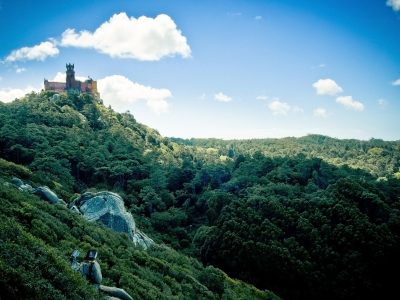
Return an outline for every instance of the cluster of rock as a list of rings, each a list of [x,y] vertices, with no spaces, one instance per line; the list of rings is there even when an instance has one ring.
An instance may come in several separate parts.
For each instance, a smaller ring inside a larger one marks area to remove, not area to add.
[[[106,191],[101,192],[95,193],[86,192],[72,202],[68,207],[73,211],[81,215],[90,222],[99,221],[103,223],[107,227],[112,229],[117,232],[123,232],[127,233],[132,241],[136,245],[140,245],[145,249],[149,248],[155,242],[136,227],[135,222],[131,214],[125,208],[123,200],[118,194]],[[24,184],[22,180],[15,178],[11,182],[21,190],[32,193],[38,196],[42,199],[52,204],[61,204],[67,206],[66,202],[58,197],[51,189],[46,186],[42,186],[35,189],[28,184]]]
[[[24,184],[23,181],[17,178],[13,178],[11,182],[13,184],[18,187],[21,191],[27,191],[32,192],[34,189],[28,184]]]
[[[13,178],[11,182],[16,186],[22,191],[24,191],[32,193],[38,196],[42,199],[51,203],[52,204],[61,204],[67,206],[67,203],[63,200],[59,198],[58,197],[51,189],[46,186],[42,186],[35,189],[31,186],[28,184],[24,184],[23,181],[17,178]]]
[[[127,233],[132,241],[135,245],[140,244],[145,250],[155,242],[145,234],[136,228],[135,222],[131,214],[126,209],[122,198],[118,194],[106,191],[97,193],[92,193],[88,192],[75,199],[69,206],[71,210],[80,214],[88,220],[89,222],[100,221],[107,227],[113,229],[114,231]]]
[[[132,215],[126,210],[123,200],[118,194],[106,191],[96,193],[92,193],[88,192],[75,199],[68,207],[73,211],[81,215],[90,222],[100,221],[106,226],[117,232],[123,232],[127,233],[132,241],[135,245],[140,244],[145,250],[155,242],[141,231],[137,229]],[[79,272],[97,288],[106,295],[104,299],[113,300],[133,300],[124,290],[113,287],[104,286],[100,284],[102,280],[100,265],[95,261],[88,263],[79,263],[74,260],[71,267],[76,271]],[[21,190],[32,193],[38,196],[42,199],[52,204],[61,204],[67,206],[67,204],[54,193],[51,189],[46,186],[42,186],[35,189],[18,178],[14,178],[11,182]]]
[[[78,272],[88,280],[95,288],[99,290],[105,295],[103,299],[110,300],[134,300],[125,290],[114,287],[112,287],[101,285],[102,277],[101,267],[97,261],[86,262],[78,263],[75,258],[72,262],[71,267],[74,270]]]
[[[145,249],[149,248],[154,242],[151,238],[136,228],[135,222],[132,215],[126,210],[123,200],[118,194],[106,191],[95,193],[86,192],[76,199],[68,206],[66,202],[58,197],[51,189],[46,186],[41,186],[36,189],[17,178],[13,178],[11,183],[16,186],[19,190],[31,193],[52,204],[61,204],[66,206],[73,211],[79,214],[85,218],[90,222],[98,221],[102,222],[105,226],[112,229],[117,232],[123,232],[127,233],[132,241],[135,245],[139,244]],[[102,275],[100,265],[95,261],[87,263],[79,263],[74,259],[71,266],[74,270],[80,273],[98,289],[105,295],[103,299],[112,300],[134,300],[124,290],[119,288],[100,285],[102,279]]]

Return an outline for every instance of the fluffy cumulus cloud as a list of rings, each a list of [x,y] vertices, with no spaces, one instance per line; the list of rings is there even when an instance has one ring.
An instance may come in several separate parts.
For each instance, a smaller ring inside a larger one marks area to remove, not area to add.
[[[343,91],[342,89],[334,80],[330,79],[320,79],[312,85],[316,90],[318,95],[334,95]]]
[[[142,16],[137,19],[133,17],[130,18],[124,13],[114,15],[93,32],[90,32],[85,30],[78,33],[73,29],[67,29],[62,35],[60,46],[84,48],[91,48],[103,53],[107,54],[114,58],[128,58],[146,61],[153,61],[158,60],[165,56],[173,56],[177,54],[185,58],[190,57],[191,51],[186,39],[177,28],[175,22],[168,16],[164,14],[158,15],[155,19]]]
[[[232,100],[232,98],[220,92],[220,93],[215,94],[214,96],[215,100],[217,100],[221,102],[228,102]]]
[[[364,109],[364,105],[360,102],[356,101],[351,97],[353,96],[341,96],[337,98],[336,97],[336,102],[337,102],[345,106],[345,108],[350,109],[352,109],[358,111],[363,111]]]
[[[314,115],[318,117],[325,117],[325,118],[327,117],[327,113],[326,109],[322,108],[318,108],[314,110]]]
[[[400,0],[388,0],[386,3],[386,5],[392,7],[394,11],[399,11],[400,9]]]
[[[112,107],[126,111],[129,104],[140,100],[144,100],[147,102],[147,106],[157,114],[164,112],[167,112],[170,105],[165,99],[173,96],[168,89],[156,89],[151,87],[138,84],[131,81],[126,77],[119,75],[114,75],[112,76],[108,76],[103,79],[98,80],[98,88],[105,105],[111,105]]]
[[[38,90],[31,86],[26,87],[28,88],[22,89],[10,89],[12,88],[4,89],[0,90],[0,101],[6,103],[10,102],[14,100],[22,97],[31,92],[37,92]]]
[[[16,71],[16,73],[21,73],[27,71],[27,69],[25,68],[17,68]]]
[[[58,71],[56,75],[52,81],[55,82],[66,82],[66,73],[59,72]],[[85,81],[87,78],[88,77],[76,76],[75,75],[75,79],[81,81]]]
[[[59,54],[58,48],[50,41],[46,41],[32,47],[23,47],[19,49],[12,51],[10,55],[5,58],[5,61],[10,62],[30,60],[35,60],[44,61],[48,57],[53,57]]]
[[[284,102],[282,102],[278,99],[277,98],[268,104],[268,106],[272,111],[274,115],[287,115],[287,114],[291,108],[290,105]]]
[[[264,95],[260,95],[256,97],[256,99],[261,100],[267,100],[268,98],[268,97]]]
[[[396,85],[400,85],[400,79],[398,79],[396,80],[391,84]]]
[[[257,16],[256,15],[255,20],[259,20],[263,18],[261,16]]]

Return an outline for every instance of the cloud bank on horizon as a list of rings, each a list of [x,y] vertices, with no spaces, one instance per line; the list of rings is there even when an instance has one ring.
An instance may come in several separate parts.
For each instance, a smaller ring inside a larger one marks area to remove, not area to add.
[[[18,89],[20,88],[15,89],[7,88],[0,90],[0,101],[4,103],[8,103],[25,96],[27,94],[33,92],[39,92],[39,90],[31,86],[26,87],[28,88],[22,89]]]

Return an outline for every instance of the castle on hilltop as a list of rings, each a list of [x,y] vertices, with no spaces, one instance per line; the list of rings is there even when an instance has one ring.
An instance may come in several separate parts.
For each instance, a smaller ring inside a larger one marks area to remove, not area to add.
[[[97,88],[97,81],[92,80],[89,76],[87,80],[83,81],[76,80],[75,77],[74,64],[68,64],[66,65],[67,70],[66,73],[66,82],[51,82],[44,78],[44,86],[45,90],[51,90],[59,92],[66,92],[66,91],[78,93],[90,93],[94,94],[100,98]]]

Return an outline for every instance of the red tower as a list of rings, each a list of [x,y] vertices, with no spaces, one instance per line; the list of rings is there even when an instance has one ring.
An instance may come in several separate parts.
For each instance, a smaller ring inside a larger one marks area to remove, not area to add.
[[[76,89],[76,82],[75,77],[74,64],[70,64],[70,63],[66,65],[67,70],[66,73],[66,89]]]

